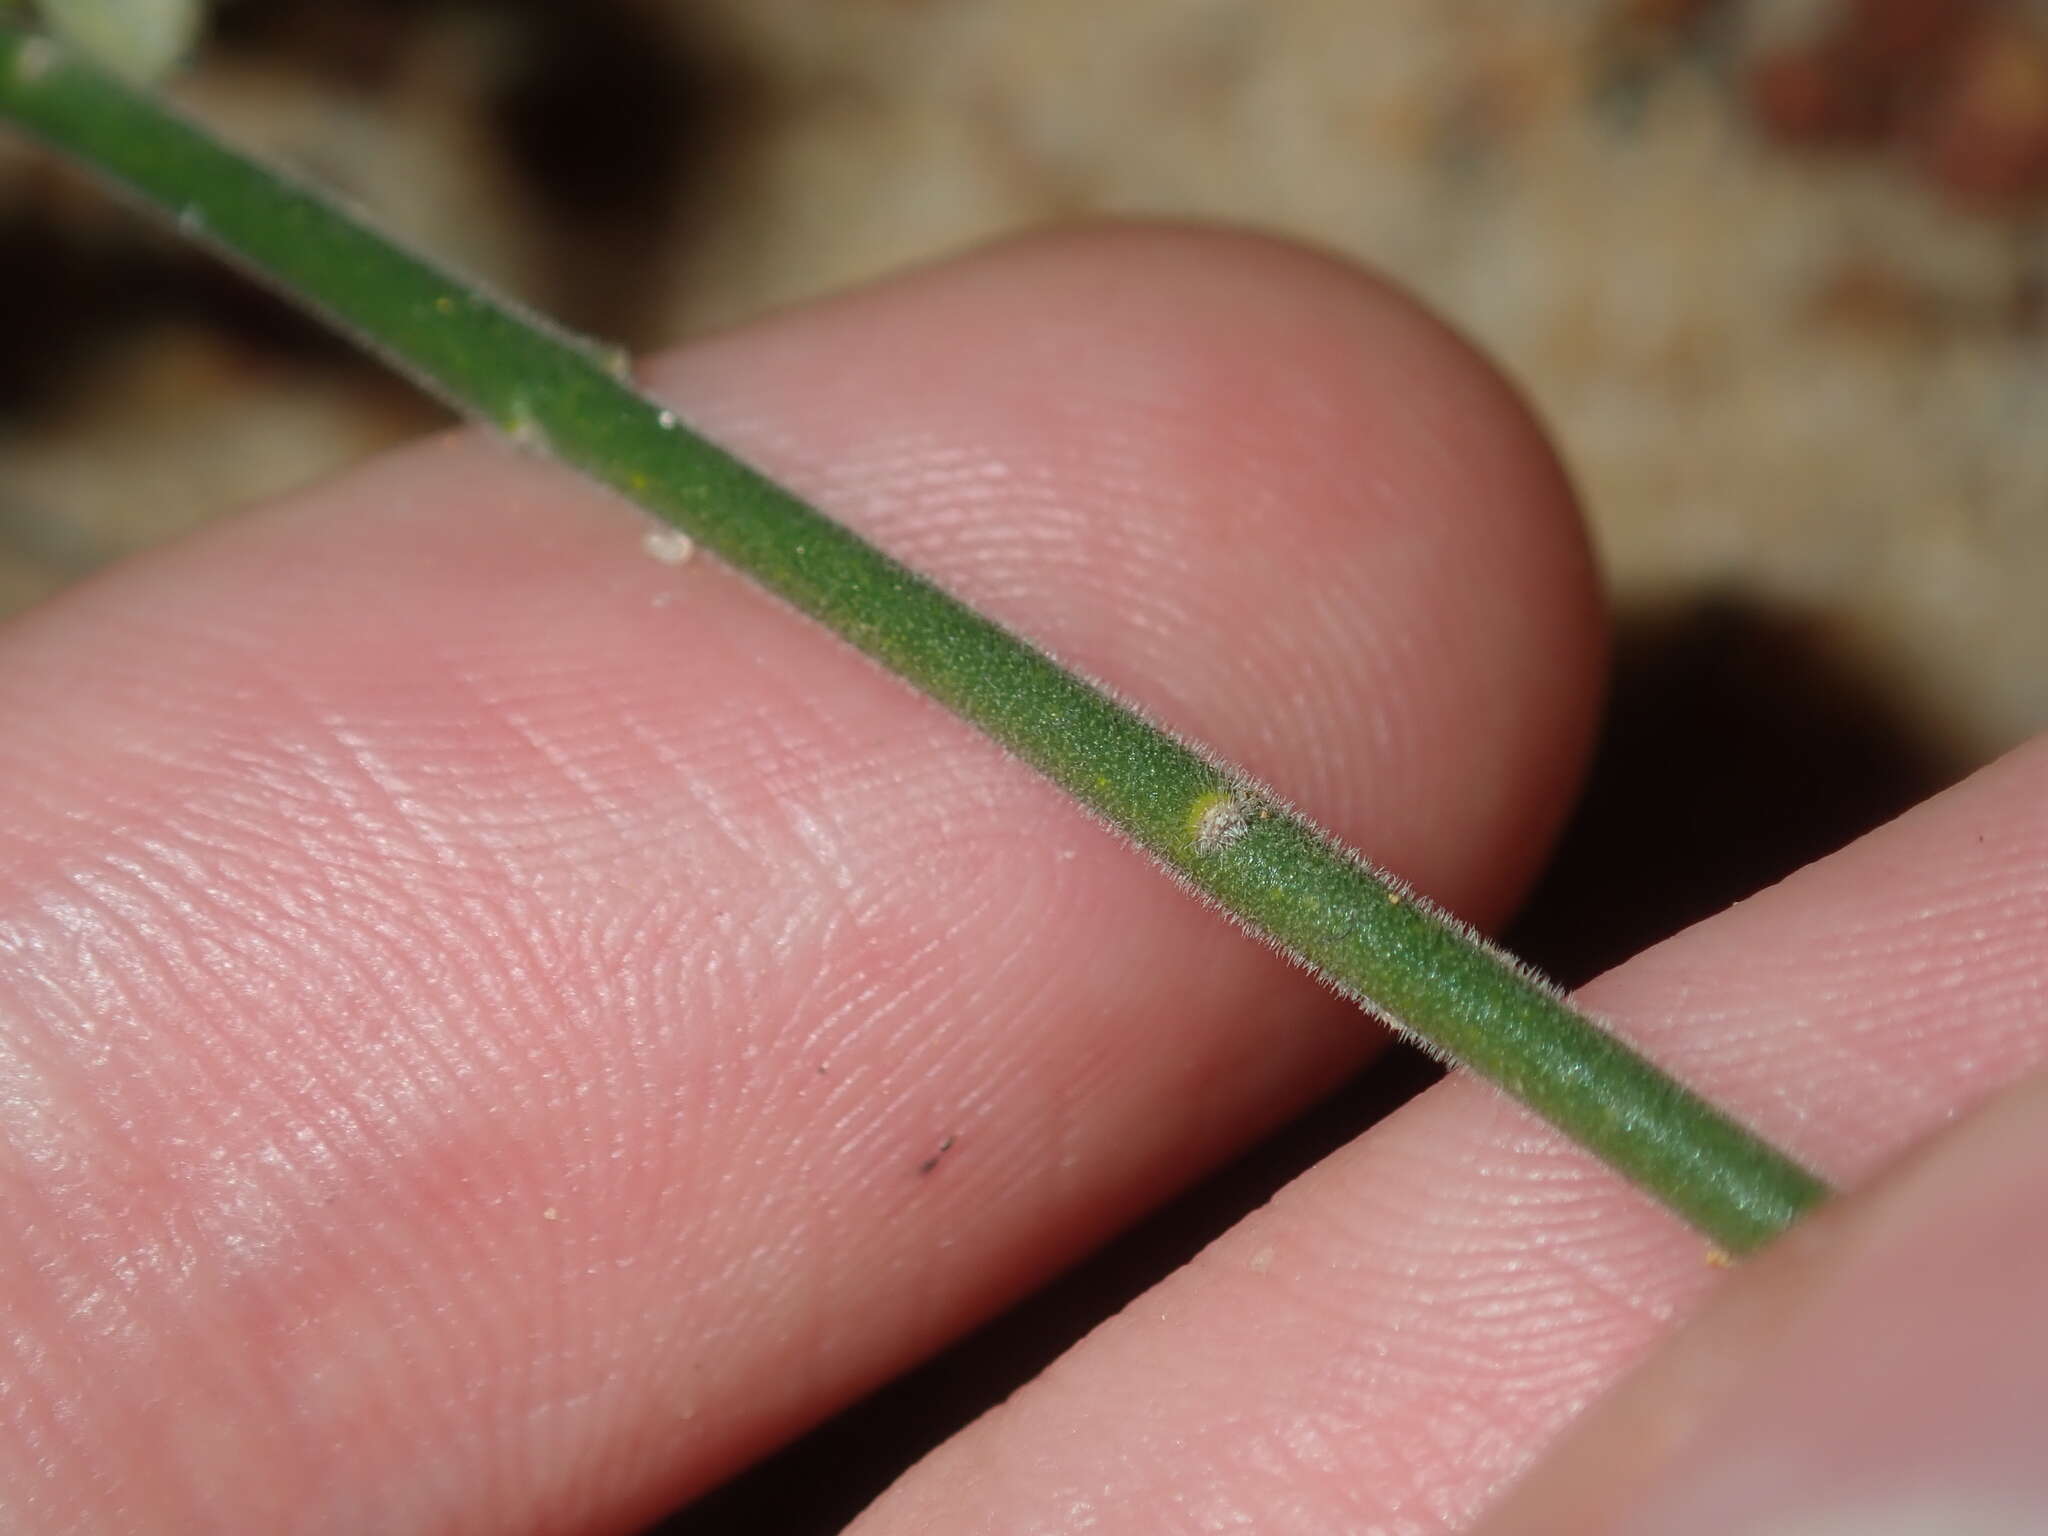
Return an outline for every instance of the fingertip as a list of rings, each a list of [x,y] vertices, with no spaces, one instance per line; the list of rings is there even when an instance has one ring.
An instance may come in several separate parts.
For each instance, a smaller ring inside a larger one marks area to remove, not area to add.
[[[1897,1162],[1871,1184],[1828,1205],[1737,1274],[1689,1327],[1593,1410],[1483,1527],[1489,1536],[1635,1532],[1650,1536],[1702,1536],[1734,1530],[1830,1536],[1877,1529],[1999,1536],[2037,1529],[2048,1491],[2038,1453],[2038,1427],[2048,1409],[2048,1351],[2035,1318],[2048,1275],[2048,1246],[2037,1219],[2048,1189],[2048,1083],[2038,1075]]]
[[[985,608],[1224,752],[1481,923],[1504,916],[1545,853],[1580,779],[1604,692],[1608,630],[1597,568],[1571,486],[1538,420],[1497,367],[1400,289],[1331,254],[1258,232],[1164,222],[1096,225],[1031,235],[783,317],[655,364],[649,377],[702,426]]]

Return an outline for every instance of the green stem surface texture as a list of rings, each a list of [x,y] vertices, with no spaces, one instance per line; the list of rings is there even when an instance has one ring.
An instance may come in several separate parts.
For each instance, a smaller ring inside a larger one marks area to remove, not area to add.
[[[210,241],[461,408],[618,490],[993,736],[1203,893],[1374,1013],[1499,1084],[1733,1253],[1751,1251],[1827,1194],[1817,1178],[1577,1012],[1555,989],[1294,813],[1261,787],[1152,724],[693,432],[635,389],[616,355],[547,326],[405,251],[306,189],[224,147],[180,116],[35,34],[0,26],[0,112],[169,213],[188,234]]]

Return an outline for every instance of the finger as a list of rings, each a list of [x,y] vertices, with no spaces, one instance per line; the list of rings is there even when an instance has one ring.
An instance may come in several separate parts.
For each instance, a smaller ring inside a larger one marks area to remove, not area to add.
[[[2039,1219],[2048,1191],[2048,1081],[2034,1079],[1897,1169],[1867,1194],[1840,1202],[1737,1279],[1692,1326],[1588,1417],[1486,1526],[1502,1536],[1686,1535],[1734,1530],[1824,1536],[1854,1532],[1944,1532],[1944,1536],[2022,1536],[2048,1523],[2048,1481],[2040,1454],[2040,1425],[2048,1420],[2048,1335],[2040,1326],[2040,1298],[2048,1289],[2048,1231]]]
[[[861,1536],[954,1528],[997,1534],[1081,1527],[1100,1533],[1204,1531],[1464,1530],[1559,1428],[1697,1304],[1722,1272],[1700,1241],[1490,1089],[1455,1076],[1304,1177],[1185,1269],[1093,1335],[1043,1378],[915,1469],[858,1526]],[[1688,1078],[1847,1183],[2048,1054],[2039,956],[2048,937],[2048,739],[1828,860],[1631,962],[1589,989],[1589,1000]]]
[[[549,1530],[624,1522],[699,1487],[964,1327],[1313,1094],[1367,1048],[1357,1018],[1193,904],[994,748],[706,560],[671,570],[642,555],[637,516],[504,449],[463,436],[433,443],[70,595],[0,640],[0,981],[11,1247],[0,1260],[11,1331],[0,1498],[14,1528]],[[1598,642],[1585,554],[1548,452],[1493,376],[1409,306],[1325,262],[1245,239],[1136,232],[1017,246],[705,344],[656,377],[706,427],[1076,664],[1219,747],[1446,899],[1481,917],[1502,912],[1548,837],[1583,744]]]
[[[2041,1459],[2040,1426],[2048,1420],[2048,1333],[2040,1325],[2040,1299],[2048,1290],[2048,1081],[2034,1079],[1906,1163],[1866,1194],[1843,1201],[1733,1281],[1700,1318],[1581,1424],[1485,1528],[1502,1536],[1599,1536],[1606,1532],[1666,1536],[1743,1531],[1808,1536],[1872,1532],[1939,1532],[1946,1536],[2024,1536],[2048,1526],[2048,1472]]]

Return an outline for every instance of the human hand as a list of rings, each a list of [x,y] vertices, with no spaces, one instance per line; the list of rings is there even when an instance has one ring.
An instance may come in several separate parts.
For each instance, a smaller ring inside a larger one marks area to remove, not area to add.
[[[0,676],[0,1189],[14,1243],[0,1255],[0,1524],[18,1531],[616,1531],[704,1488],[974,1323],[1308,1100],[1372,1047],[1357,1014],[1195,905],[997,749],[707,560],[671,570],[642,556],[635,517],[556,470],[467,435],[429,443],[90,584],[9,626]],[[707,342],[654,371],[657,388],[718,437],[1063,656],[1265,778],[1351,842],[1482,923],[1507,912],[1556,827],[1591,729],[1601,644],[1595,585],[1565,489],[1539,437],[1489,371],[1408,305],[1330,264],[1246,239],[1135,231],[1017,245]],[[1317,1169],[884,1497],[859,1531],[1462,1530],[1559,1426],[1700,1300],[1714,1280],[1698,1240],[1489,1089],[1453,1078]],[[1601,981],[1588,999],[1702,1087],[1834,1175],[1854,1176],[2042,1056],[2038,942],[2048,916],[2047,756],[2037,749]],[[1934,1207],[1999,1217],[1995,1256],[1941,1230],[1973,1305],[1936,1316],[1897,1276],[1845,1294],[1908,1306],[1910,1343],[1997,1334],[1995,1367],[2048,1364],[2022,1310],[2048,1272],[2025,1252],[2031,1159],[2010,1154]],[[1848,1205],[1727,1286],[1766,1298],[1919,1246],[1864,1239]],[[1524,1497],[1654,1496],[1653,1459],[1637,1445],[1625,1470],[1569,1451]],[[1654,1411],[1587,1434],[1632,1434],[1724,1400],[1679,1364]],[[1921,1413],[1934,1398],[1844,1376],[1849,1405]],[[1604,1529],[1583,1509],[1514,1530]],[[1901,1186],[1925,1205],[1945,1152]],[[1745,1332],[1766,1366],[1804,1356]],[[2031,1134],[2019,1109],[1981,1134]],[[1802,1313],[1802,1349],[1836,1338]]]

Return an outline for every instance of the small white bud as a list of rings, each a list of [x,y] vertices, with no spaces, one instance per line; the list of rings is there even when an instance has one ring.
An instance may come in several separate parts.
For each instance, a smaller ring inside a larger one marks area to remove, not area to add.
[[[204,18],[204,0],[39,0],[39,7],[52,32],[92,60],[132,80],[147,82],[162,78],[189,52]]]

